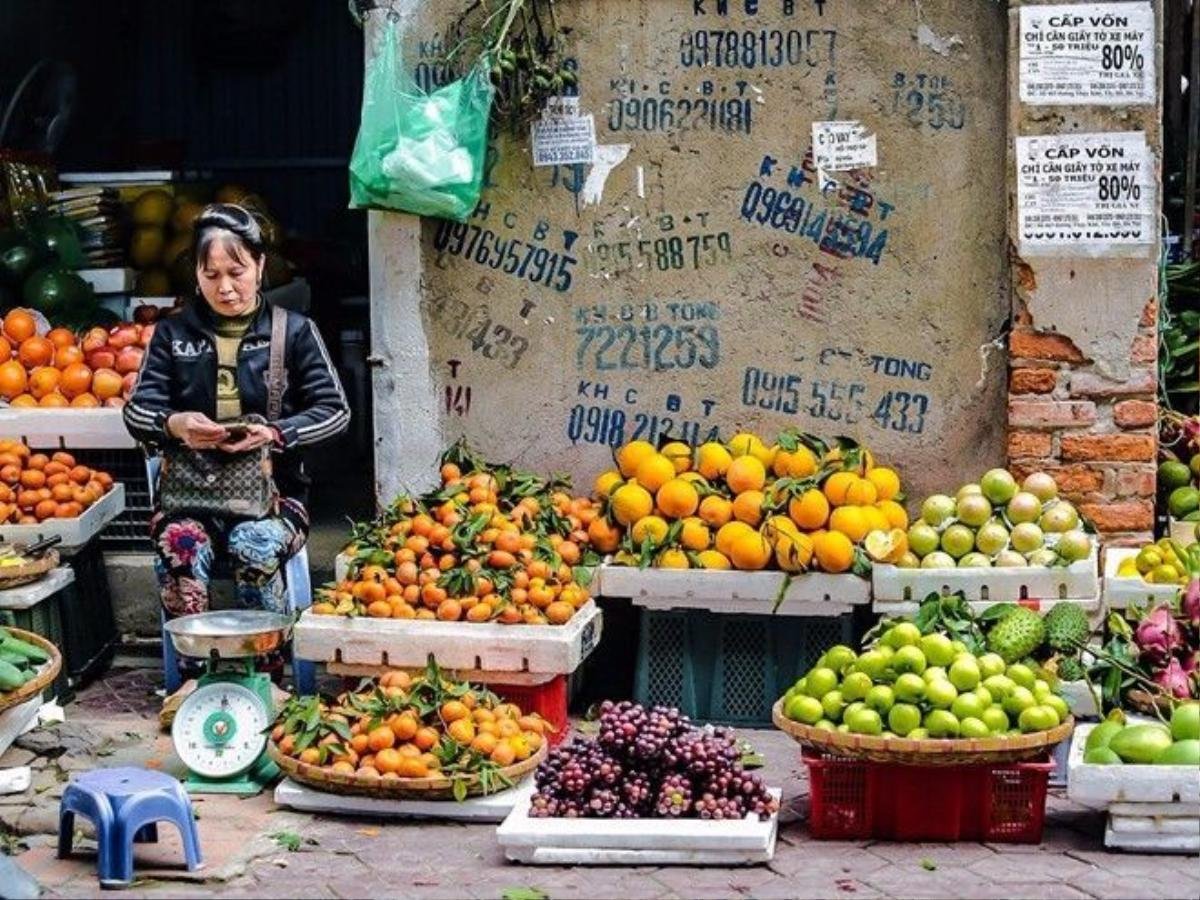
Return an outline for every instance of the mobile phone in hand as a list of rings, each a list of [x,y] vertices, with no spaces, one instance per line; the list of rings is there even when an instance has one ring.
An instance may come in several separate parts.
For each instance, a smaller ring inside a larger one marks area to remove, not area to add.
[[[231,424],[225,426],[228,434],[227,442],[232,443],[240,442],[248,435],[248,427],[244,424]]]

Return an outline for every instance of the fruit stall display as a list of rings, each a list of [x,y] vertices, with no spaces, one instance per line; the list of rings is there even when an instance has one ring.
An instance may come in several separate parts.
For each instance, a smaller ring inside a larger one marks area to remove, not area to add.
[[[820,838],[876,838],[918,840],[1040,840],[1048,775],[1047,751],[1070,735],[1074,723],[1067,704],[1052,686],[1051,675],[1027,655],[1046,639],[1046,627],[1036,613],[1014,605],[986,635],[960,599],[949,609],[942,599],[933,598],[923,605],[919,620],[885,620],[865,638],[861,653],[844,644],[832,647],[775,705],[775,723],[802,744],[811,779],[813,835]],[[949,817],[941,817],[924,804],[909,805],[924,793],[931,804],[949,803]],[[992,806],[991,792],[1006,784],[1012,804]]]
[[[1160,463],[1157,474],[1160,509],[1167,514],[1171,536],[1182,543],[1200,540],[1200,417],[1185,417],[1169,414],[1164,418],[1180,433],[1174,451],[1164,448],[1160,451],[1166,458]]]
[[[1195,775],[1200,764],[1200,702],[1181,702],[1159,720],[1130,721],[1118,712],[1099,724],[1081,726],[1075,733],[1070,755],[1068,793],[1072,800],[1093,806],[1102,805],[1108,808],[1108,825],[1105,836],[1105,846],[1139,851],[1200,853],[1200,782]]]
[[[754,757],[730,730],[697,725],[675,708],[606,701],[600,706],[595,737],[575,739],[569,744],[550,751],[535,773],[535,793],[498,829],[498,838],[510,858],[528,862],[640,862],[646,854],[656,854],[654,862],[745,862],[771,859],[780,796],[746,765]]]
[[[1139,548],[1110,548],[1106,550],[1104,593],[1106,603],[1111,609],[1142,603],[1173,600],[1181,589],[1200,576],[1200,542],[1181,543],[1166,537],[1147,544]]]
[[[1096,542],[1073,504],[1059,496],[1054,477],[1042,472],[1031,473],[1020,484],[1008,470],[994,469],[985,473],[978,482],[964,485],[952,496],[937,493],[922,500],[919,518],[906,531],[907,552],[876,564],[873,576],[874,598],[887,604],[918,602],[930,592],[963,590],[971,601],[1039,599],[1087,601],[1096,606],[1099,596]],[[868,535],[869,546],[883,541],[883,534]]]
[[[14,308],[4,316],[0,344],[0,396],[10,408],[89,408],[122,406],[133,389],[143,356],[153,334],[154,322],[123,322],[109,327],[95,326],[80,335],[65,327],[55,327],[44,334],[39,333],[37,320],[28,309]]]
[[[35,525],[54,519],[77,519],[115,489],[110,474],[77,463],[73,455],[62,450],[52,454],[34,453],[22,441],[3,438],[0,442],[0,525]]]
[[[322,791],[397,798],[458,799],[505,790],[532,772],[545,753],[552,728],[545,720],[501,699],[484,688],[446,678],[433,661],[416,677],[398,669],[362,683],[357,690],[345,692],[329,704],[318,696],[291,699],[280,711],[270,736],[268,753],[290,778]]]

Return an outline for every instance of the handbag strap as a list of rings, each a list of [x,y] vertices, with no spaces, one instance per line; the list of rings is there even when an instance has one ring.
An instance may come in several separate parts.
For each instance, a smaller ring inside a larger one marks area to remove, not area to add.
[[[267,381],[268,394],[266,415],[269,422],[276,422],[281,416],[285,377],[284,360],[286,337],[286,311],[276,306],[272,306],[272,322],[269,352],[269,365]]]

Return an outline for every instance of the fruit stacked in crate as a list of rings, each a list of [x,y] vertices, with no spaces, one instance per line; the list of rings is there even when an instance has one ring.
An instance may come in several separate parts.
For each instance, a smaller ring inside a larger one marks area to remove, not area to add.
[[[1200,416],[1183,420],[1180,416],[1184,434],[1178,455],[1173,454],[1159,465],[1157,476],[1160,504],[1168,515],[1171,523],[1171,536],[1183,543],[1200,540]]]
[[[869,450],[844,439],[833,443],[792,430],[767,443],[755,434],[743,431],[726,442],[710,441],[695,447],[672,441],[659,448],[639,439],[622,446],[615,455],[616,468],[599,474],[593,486],[606,514],[588,528],[594,548],[613,555],[613,563],[674,569],[759,570],[868,574],[870,568],[861,545],[871,530],[894,532],[894,540],[903,541],[908,519],[901,501],[900,479],[893,469],[877,464]]]
[[[1078,802],[1107,805],[1110,816],[1105,838],[1106,846],[1142,851],[1200,853],[1200,782],[1195,775],[1200,765],[1200,703],[1189,701],[1175,705],[1167,722],[1151,721],[1130,722],[1118,711],[1099,725],[1082,727],[1075,737],[1070,758],[1069,796]]]
[[[74,456],[64,451],[57,451],[50,455],[32,452],[21,440],[0,439],[0,524],[34,525],[49,519],[71,519],[79,517],[113,488],[113,478],[107,473],[78,464]]]

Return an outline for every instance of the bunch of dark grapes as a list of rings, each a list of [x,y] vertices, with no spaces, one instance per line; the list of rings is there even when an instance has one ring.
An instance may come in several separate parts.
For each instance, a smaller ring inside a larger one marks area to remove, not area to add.
[[[597,742],[614,754],[626,758],[630,753],[638,737],[646,725],[647,717],[645,709],[640,705],[625,701],[613,704],[610,700],[601,704]]]
[[[631,770],[626,773],[625,778],[620,787],[623,804],[640,815],[649,812],[654,794],[654,781],[651,775],[645,771]]]
[[[678,773],[668,775],[664,778],[658,791],[655,810],[659,817],[677,818],[686,815],[692,807],[692,798],[693,792],[691,779],[687,775]]]
[[[678,709],[660,706],[656,706],[649,711],[634,743],[632,754],[635,758],[647,762],[658,761],[669,743],[692,729],[690,719],[680,713]]]
[[[619,792],[610,788],[594,788],[588,801],[586,809],[586,815],[593,818],[612,818],[620,802]]]
[[[731,734],[721,729],[691,729],[666,747],[663,757],[664,764],[671,769],[684,770],[698,777],[713,776],[730,769],[740,758],[741,751]]]
[[[742,799],[738,797],[721,796],[710,793],[705,793],[695,801],[693,808],[699,818],[715,820],[739,820],[745,817],[745,812]]]

